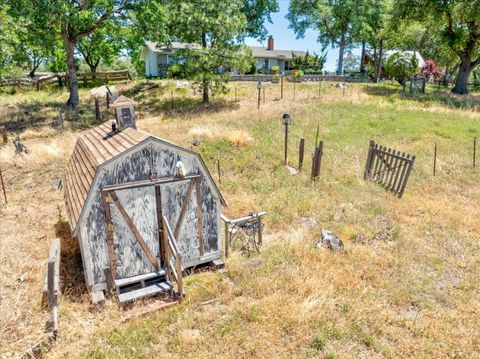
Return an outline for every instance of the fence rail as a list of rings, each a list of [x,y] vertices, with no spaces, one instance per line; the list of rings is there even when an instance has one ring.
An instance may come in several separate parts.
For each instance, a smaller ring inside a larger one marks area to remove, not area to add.
[[[45,85],[56,83],[64,85],[62,84],[68,83],[70,78],[68,74],[54,74],[37,78],[22,78],[0,79],[0,86],[14,86],[35,88],[38,91]],[[98,81],[107,83],[111,81],[118,81],[133,80],[129,70],[122,70],[120,71],[99,72],[91,73],[77,73],[77,79],[85,83],[91,81]]]
[[[369,146],[367,161],[365,168],[364,177],[365,180],[369,179],[373,181],[381,184],[387,189],[402,197],[416,156],[411,156],[402,152],[394,150],[385,146],[380,146],[371,139]]]
[[[164,215],[162,218],[163,224],[163,242],[165,250],[165,260],[167,268],[167,278],[171,281],[176,283],[177,289],[178,299],[180,303],[183,298],[183,273],[182,258],[179,250],[173,233],[167,219]]]
[[[132,76],[128,70],[123,70],[119,71],[100,72],[90,73],[77,73],[77,79],[84,82],[93,81],[103,81],[107,83],[110,81],[117,81],[132,80]],[[66,73],[65,78],[67,83],[69,82],[70,76]]]
[[[300,78],[301,82],[316,82],[320,81],[343,82],[354,82],[358,83],[365,82],[370,82],[370,79],[368,77],[360,76],[347,76],[331,75],[309,74],[302,74],[304,75]],[[274,79],[273,75],[265,74],[257,74],[255,75],[230,75],[229,80],[230,82],[239,81],[252,81],[256,82],[260,81],[265,82],[270,82]]]

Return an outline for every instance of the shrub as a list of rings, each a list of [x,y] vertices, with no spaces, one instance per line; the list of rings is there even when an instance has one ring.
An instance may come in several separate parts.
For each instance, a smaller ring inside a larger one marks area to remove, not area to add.
[[[405,87],[407,80],[418,73],[418,61],[415,55],[403,52],[398,52],[389,56],[385,64],[385,69],[388,75],[396,79],[401,85]]]
[[[312,343],[312,348],[316,349],[318,351],[323,351],[323,348],[324,350],[326,344],[325,339],[320,335],[316,335]]]
[[[296,78],[301,78],[303,74],[302,71],[298,70],[294,70],[295,72],[292,71],[293,76]]]
[[[247,74],[252,75],[257,73],[257,69],[256,64],[254,61],[251,65],[250,69],[247,72]]]
[[[480,66],[477,67],[477,68],[472,71],[472,75],[474,87],[480,87]]]
[[[443,76],[443,72],[440,67],[436,64],[434,60],[430,59],[427,59],[421,68],[421,72],[423,76],[430,81],[437,80],[441,78]]]
[[[170,78],[175,78],[180,77],[182,73],[182,69],[181,65],[177,63],[174,63],[170,65],[167,72],[167,76]]]
[[[272,70],[274,74],[278,74],[280,69],[280,67],[278,66],[274,66],[273,65]]]

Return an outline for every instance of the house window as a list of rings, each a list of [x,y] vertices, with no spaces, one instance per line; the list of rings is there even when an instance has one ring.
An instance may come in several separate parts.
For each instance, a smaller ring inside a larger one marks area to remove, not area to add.
[[[288,61],[285,61],[284,65],[284,69],[287,70],[289,70],[289,65]]]
[[[267,59],[265,59],[264,64],[264,68],[267,69],[269,68],[269,60]]]

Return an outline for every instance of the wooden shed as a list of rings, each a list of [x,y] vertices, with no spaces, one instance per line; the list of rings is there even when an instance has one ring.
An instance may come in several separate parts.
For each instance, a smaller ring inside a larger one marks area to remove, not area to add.
[[[137,129],[134,121],[124,128],[118,121],[113,123],[108,122],[85,132],[79,137],[70,160],[65,180],[65,200],[68,218],[73,235],[78,239],[81,251],[86,282],[91,293],[115,288],[121,295],[123,287],[140,288],[138,293],[126,290],[120,302],[134,299],[171,288],[168,269],[174,271],[180,255],[182,269],[219,259],[222,251],[221,232],[221,205],[225,205],[224,199],[199,154]],[[171,273],[175,276],[182,273]]]

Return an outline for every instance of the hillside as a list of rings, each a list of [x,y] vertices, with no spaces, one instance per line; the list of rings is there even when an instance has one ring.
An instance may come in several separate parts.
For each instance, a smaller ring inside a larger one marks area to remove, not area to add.
[[[3,357],[15,357],[42,336],[47,315],[40,306],[49,241],[56,236],[62,237],[62,293],[60,301],[60,338],[48,355],[52,357],[142,358],[149,357],[265,357],[286,358],[477,357],[480,352],[480,240],[480,168],[472,169],[473,137],[480,138],[480,97],[476,94],[466,98],[434,93],[412,98],[403,96],[395,86],[353,84],[345,92],[331,84],[324,84],[319,97],[317,83],[297,84],[295,97],[290,83],[280,101],[279,85],[266,85],[266,99],[257,111],[255,83],[230,84],[231,93],[214,97],[210,106],[199,105],[199,96],[188,89],[176,90],[173,99],[167,83],[158,81],[134,82],[117,86],[117,91],[137,101],[138,127],[180,145],[199,151],[217,181],[216,160],[221,160],[221,190],[228,204],[225,213],[235,218],[257,211],[267,211],[264,242],[260,252],[247,257],[237,251],[225,261],[227,272],[201,272],[186,278],[186,298],[182,304],[125,324],[121,322],[122,310],[111,300],[101,313],[91,309],[84,283],[78,246],[68,235],[62,191],[55,191],[54,182],[63,175],[77,137],[82,130],[95,125],[94,98],[82,89],[79,115],[66,119],[64,130],[49,125],[68,96],[67,92],[47,91],[0,95],[0,124],[18,133],[31,152],[23,157],[15,156],[11,143],[0,149],[0,163],[7,190],[9,205],[0,200],[0,258],[1,276],[0,345]],[[376,184],[362,179],[369,139],[417,156],[404,196],[400,200]],[[290,129],[289,160],[295,168],[298,164],[298,141],[306,138],[305,170],[292,177],[283,164],[283,128],[282,113],[289,112],[293,119]],[[317,125],[320,139],[325,143],[319,181],[312,183],[309,175]],[[330,229],[342,239],[346,248],[340,253],[317,247],[322,228]],[[438,148],[435,178],[432,174],[434,141]],[[113,118],[101,100],[104,121]],[[193,139],[200,139],[201,146],[192,146]]]

